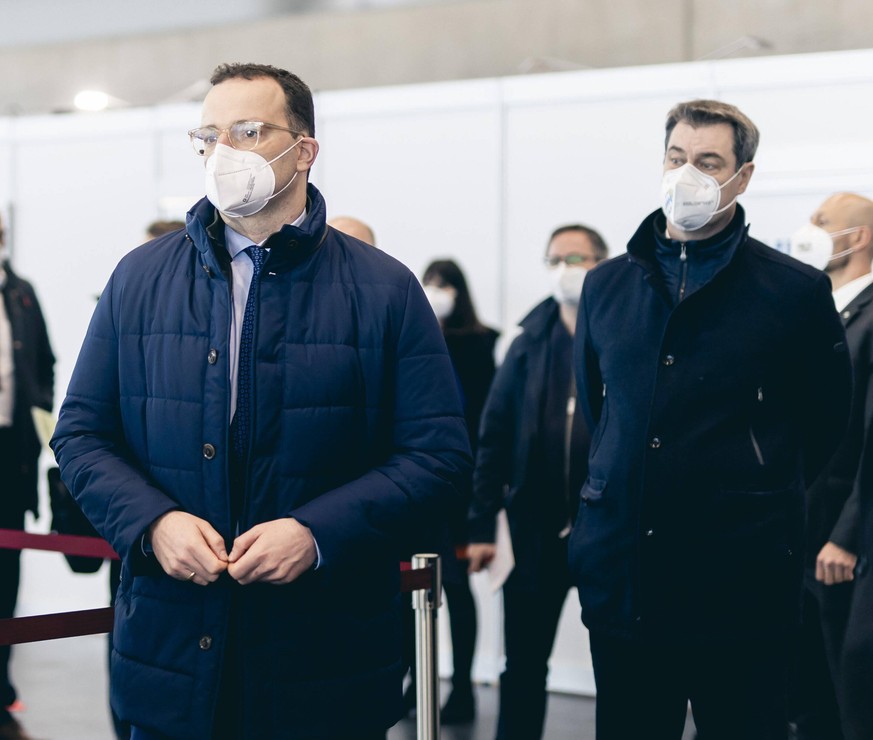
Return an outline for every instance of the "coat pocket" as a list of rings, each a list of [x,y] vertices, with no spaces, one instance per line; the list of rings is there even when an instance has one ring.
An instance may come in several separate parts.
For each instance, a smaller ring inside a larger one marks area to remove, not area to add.
[[[586,481],[579,494],[582,503],[586,505],[598,505],[602,500],[608,483],[604,480],[593,479],[589,477]]]

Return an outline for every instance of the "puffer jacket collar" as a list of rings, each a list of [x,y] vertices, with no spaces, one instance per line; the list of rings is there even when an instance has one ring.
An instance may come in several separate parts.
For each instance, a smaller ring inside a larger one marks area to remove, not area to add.
[[[328,232],[325,201],[316,187],[310,183],[307,187],[307,217],[300,226],[285,225],[277,232],[270,236],[265,244],[271,251],[264,268],[275,273],[289,271],[312,255],[322,244]],[[225,274],[227,270],[227,254],[224,248],[223,222],[212,204],[205,197],[193,206],[186,216],[187,235],[201,254],[202,267],[211,275]]]

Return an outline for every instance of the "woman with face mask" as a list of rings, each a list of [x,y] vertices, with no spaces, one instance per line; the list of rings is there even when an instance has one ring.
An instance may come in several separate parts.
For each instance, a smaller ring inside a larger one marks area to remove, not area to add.
[[[499,332],[479,322],[464,274],[455,261],[447,259],[432,262],[425,271],[422,280],[424,291],[442,328],[452,362],[470,436],[471,447],[475,456],[480,417],[495,370],[494,348]],[[477,627],[476,611],[467,573],[467,561],[456,558],[456,553],[462,552],[467,543],[466,510],[459,510],[451,523],[451,530],[442,549],[443,583],[448,605],[453,657],[452,691],[440,714],[442,725],[458,724],[472,721],[475,716],[475,700],[471,678]],[[411,656],[413,648],[412,609],[404,609],[409,618],[404,626],[406,641],[404,653]],[[413,681],[404,694],[406,706],[412,708],[415,703],[415,686]]]

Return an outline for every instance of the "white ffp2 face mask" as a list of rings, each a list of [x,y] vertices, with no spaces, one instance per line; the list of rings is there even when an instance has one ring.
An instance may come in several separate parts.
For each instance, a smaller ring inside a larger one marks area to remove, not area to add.
[[[449,317],[454,310],[456,295],[454,289],[450,288],[440,287],[432,284],[424,285],[424,292],[438,320],[443,321]]]
[[[271,164],[279,159],[296,147],[302,138],[270,161],[253,151],[239,150],[220,143],[216,144],[215,150],[206,161],[205,187],[207,199],[224,215],[235,218],[253,215],[263,209],[271,199],[285,191],[296,179],[297,171],[279,192],[275,192],[275,176]]]
[[[578,266],[569,266],[562,261],[555,267],[549,268],[549,277],[552,289],[552,296],[558,303],[574,307],[579,305],[583,285],[588,269]]]
[[[742,167],[722,185],[715,178],[698,170],[689,161],[680,167],[664,172],[662,180],[662,210],[669,221],[682,231],[695,231],[709,223],[714,216],[730,208],[737,199],[720,208],[721,190],[740,174]]]
[[[861,227],[853,227],[834,232],[828,232],[824,229],[810,222],[803,225],[792,235],[790,242],[790,255],[803,262],[820,270],[825,270],[830,262],[853,253],[857,248],[851,248],[834,254],[833,238],[857,231]]]

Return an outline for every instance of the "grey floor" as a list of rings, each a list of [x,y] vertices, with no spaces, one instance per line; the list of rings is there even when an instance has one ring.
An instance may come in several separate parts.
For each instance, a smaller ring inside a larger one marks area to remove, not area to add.
[[[106,703],[106,669],[105,636],[92,636],[17,646],[13,651],[12,675],[26,709],[17,716],[28,732],[37,740],[110,740],[113,736]],[[560,694],[551,694],[545,736],[546,740],[594,740],[594,699]],[[492,740],[496,731],[497,695],[493,686],[478,686],[477,693],[479,710],[477,720],[470,725],[443,728],[441,736],[444,740]],[[415,719],[406,719],[390,730],[387,740],[414,740],[416,735]],[[692,723],[689,717],[685,740],[692,738]]]

